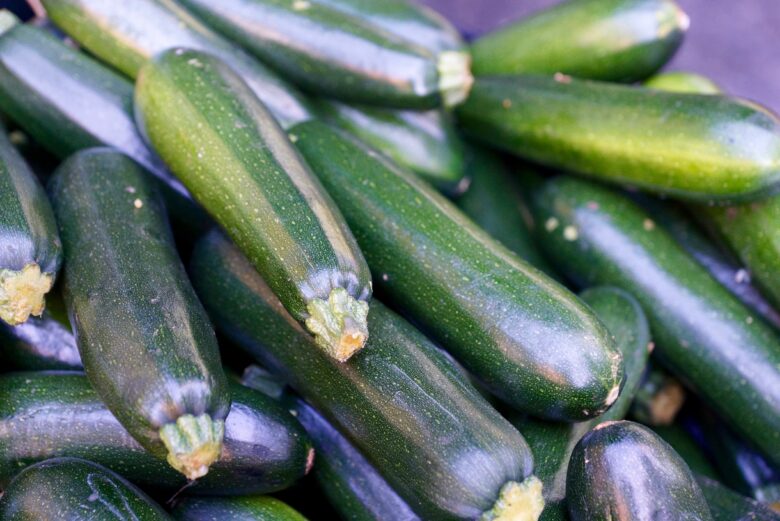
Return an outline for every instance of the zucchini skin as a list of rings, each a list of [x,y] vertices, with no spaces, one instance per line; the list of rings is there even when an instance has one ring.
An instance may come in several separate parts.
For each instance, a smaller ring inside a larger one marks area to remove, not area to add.
[[[167,464],[143,449],[108,410],[81,372],[21,372],[0,375],[0,486],[5,486],[18,470],[45,459],[62,456],[87,458],[122,475],[139,486],[156,490],[175,491],[188,484],[186,478]],[[254,390],[232,383],[230,387],[232,405],[225,422],[224,448],[221,459],[213,464],[208,474],[186,489],[187,494],[210,495],[262,494],[274,492],[290,486],[307,472],[311,464],[312,449],[309,438],[299,424],[273,400]]]
[[[288,314],[245,257],[221,235],[212,232],[198,242],[191,261],[191,274],[197,290],[222,333],[284,379],[356,446],[423,520],[476,518],[492,507],[505,482],[522,481],[531,475],[533,465],[532,456],[522,436],[494,410],[431,343],[402,319],[377,302],[372,305],[369,315],[370,336],[367,347],[346,363],[340,364],[311,348],[311,340]]]
[[[477,79],[468,100],[458,110],[460,123],[468,134],[527,159],[552,167],[566,169],[610,183],[627,184],[658,193],[699,201],[722,200],[738,201],[765,195],[780,178],[780,123],[775,115],[751,102],[719,95],[682,94],[646,88],[580,80],[560,75],[553,77],[519,75],[510,77],[486,77]]]
[[[306,521],[306,518],[291,507],[279,500],[269,496],[246,496],[244,497],[219,498],[215,497],[207,498],[188,497],[178,503],[172,512],[173,518],[183,521],[217,521],[221,520],[240,521]]]
[[[780,515],[761,503],[731,490],[712,479],[697,475],[696,479],[709,506],[714,521],[780,521]]]
[[[450,202],[413,174],[387,161],[349,136],[313,120],[290,129],[293,140],[339,206],[356,237],[375,276],[374,281],[384,296],[422,327],[493,392],[515,408],[544,417],[579,421],[600,414],[614,399],[622,379],[622,361],[606,330],[591,312],[566,289],[514,255],[480,229]],[[554,353],[550,348],[550,338],[556,338]]]
[[[247,255],[292,315],[315,332],[316,304],[331,301],[334,294],[344,292],[351,308],[343,312],[353,322],[358,345],[348,346],[349,323],[339,324],[339,330],[322,334],[320,345],[338,359],[345,360],[366,341],[365,318],[371,293],[371,274],[356,241],[335,204],[282,130],[244,82],[222,62],[204,53],[181,49],[172,49],[159,55],[144,68],[139,76],[136,92],[136,109],[141,127],[154,147],[196,198]]]
[[[0,125],[0,320],[12,326],[24,323],[31,315],[40,316],[45,306],[45,296],[53,285],[62,261],[62,248],[53,212],[45,191],[23,158],[10,142],[4,128]]]
[[[212,31],[171,0],[136,0],[132,2],[116,2],[100,0],[43,0],[43,4],[50,19],[66,33],[100,59],[132,78],[136,77],[141,67],[153,56],[169,48],[182,47],[205,51],[225,61],[242,76],[253,91],[266,105],[283,126],[311,118],[312,114],[307,101],[292,87],[259,62],[222,37]]]
[[[648,316],[659,359],[743,435],[774,461],[780,461],[780,351],[775,332],[721,286],[659,226],[644,212],[625,196],[587,181],[568,177],[559,177],[549,181],[533,195],[533,208],[538,224],[539,242],[555,265],[576,284],[584,286],[599,284],[617,286],[630,292],[639,300]]]
[[[71,458],[57,458],[41,462],[22,471],[8,486],[0,500],[0,518],[6,521],[49,520],[59,519],[64,520],[87,519],[97,521],[112,521],[118,519],[131,519],[139,521],[164,521],[172,519],[160,506],[124,478],[101,466],[86,460]]]
[[[12,326],[0,324],[0,343],[2,347],[0,351],[0,358],[5,366],[20,370],[65,370],[70,369],[77,370],[82,368],[81,361],[76,341],[66,317],[55,317],[47,308],[41,317],[32,317],[23,324]]]
[[[219,439],[218,425],[227,416],[230,400],[226,378],[222,370],[216,338],[206,314],[190,284],[176,250],[161,198],[141,169],[128,157],[110,149],[87,149],[76,154],[62,164],[50,181],[50,188],[66,253],[64,296],[87,376],[112,413],[143,447],[162,459],[169,453],[161,437],[163,430],[189,416],[210,418]]]
[[[722,479],[715,468],[702,449],[682,425],[678,422],[669,426],[653,426],[653,431],[669,444],[686,463],[692,471],[697,477],[704,476],[714,480],[718,480]]]
[[[582,78],[628,83],[647,78],[669,61],[681,44],[690,20],[673,0],[576,0],[561,3],[481,37],[471,44],[474,72],[478,75],[505,75],[525,73],[548,74],[562,73]]]
[[[683,93],[706,94],[719,94],[722,92],[719,86],[708,78],[694,73],[679,71],[661,73],[653,76],[643,83],[645,87],[674,92]]]
[[[324,120],[353,134],[369,145],[382,152],[397,163],[410,169],[439,189],[449,194],[459,194],[467,185],[465,162],[465,145],[456,130],[450,115],[441,111],[403,111],[364,106],[358,107],[322,99],[318,104],[318,113]]]
[[[581,439],[572,453],[567,479],[569,513],[572,521],[638,521],[659,519],[701,521],[711,521],[712,517],[705,499],[690,469],[668,444],[646,427],[628,421],[616,421],[602,424]]]

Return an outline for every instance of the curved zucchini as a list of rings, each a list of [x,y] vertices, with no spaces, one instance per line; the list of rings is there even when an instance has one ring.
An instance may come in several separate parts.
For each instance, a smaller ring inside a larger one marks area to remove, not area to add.
[[[523,438],[458,374],[451,363],[421,334],[378,302],[373,303],[368,317],[371,330],[367,348],[342,365],[311,347],[312,340],[286,311],[246,258],[222,236],[213,232],[199,241],[193,254],[191,270],[194,283],[221,332],[282,377],[357,447],[417,514],[425,519],[477,518],[487,511],[496,520],[535,520],[542,509],[540,483],[532,474],[533,459]]]
[[[713,480],[720,480],[721,479],[717,471],[700,446],[679,422],[668,426],[656,426],[652,428],[654,432],[670,445],[685,462],[696,476],[705,476]]]
[[[686,400],[686,392],[678,380],[656,364],[649,366],[641,382],[631,407],[631,417],[644,425],[653,426],[667,426],[672,424]]]
[[[24,323],[31,315],[40,316],[45,308],[45,295],[51,290],[62,260],[62,249],[53,212],[45,192],[32,171],[10,142],[4,128],[0,126],[0,320],[12,326]]]
[[[270,114],[243,81],[221,61],[206,54],[195,51],[176,49],[164,52],[149,63],[140,73],[136,91],[136,107],[141,126],[155,148],[201,204],[229,234],[268,282],[290,313],[314,334],[320,347],[336,359],[345,361],[363,346],[368,335],[366,318],[371,291],[371,275],[361,252],[336,206]]]
[[[560,176],[549,181],[534,193],[533,205],[539,227],[539,242],[560,270],[579,285],[610,284],[630,291],[640,301],[649,318],[658,356],[683,382],[690,386],[747,438],[775,461],[780,463],[780,346],[775,333],[715,280],[643,211],[625,196],[584,180]]]
[[[218,498],[186,498],[176,504],[172,512],[174,518],[183,521],[215,521],[219,520],[242,521],[307,521],[304,517],[294,509],[281,501],[270,496],[248,496],[246,497]]]
[[[364,106],[356,107],[333,101],[323,100],[318,103],[318,112],[325,120],[357,136],[364,142],[382,152],[397,163],[410,169],[444,192],[455,194],[462,192],[466,186],[465,171],[464,145],[455,128],[450,115],[440,111],[398,111]]]
[[[284,489],[306,474],[311,466],[313,453],[309,439],[299,424],[273,400],[256,391],[234,383],[230,385],[232,404],[226,420],[222,456],[211,467],[207,475],[190,485],[183,475],[141,447],[104,405],[83,374],[72,372],[37,372],[33,373],[13,373],[0,376],[0,487],[4,487],[19,469],[49,458],[63,456],[88,458],[124,476],[136,484],[158,490],[175,491],[187,485],[186,492],[202,495],[264,494]]]
[[[434,52],[391,30],[375,26],[366,18],[312,0],[303,4],[284,0],[226,0],[216,3],[206,0],[180,0],[181,4],[209,25],[243,46],[256,56],[307,90],[323,95],[357,103],[372,104],[393,108],[423,110],[457,105],[466,98],[472,82],[469,53],[459,50]]]
[[[565,288],[521,260],[481,230],[450,202],[418,178],[368,149],[352,137],[313,120],[290,129],[293,140],[339,206],[356,237],[375,276],[374,281],[389,300],[414,319],[495,394],[521,410],[545,417],[579,420],[598,415],[616,400],[622,377],[622,361],[608,334],[592,313]]]
[[[216,338],[208,319],[193,290],[176,251],[162,200],[142,170],[130,158],[110,149],[88,149],[71,156],[57,171],[49,184],[66,254],[64,294],[85,370],[93,386],[115,416],[142,445],[191,479],[205,475],[210,464],[219,458],[229,401],[226,378],[221,368]]]
[[[131,2],[96,0],[41,0],[50,19],[66,33],[97,57],[132,78],[136,77],[142,66],[156,54],[173,47],[184,47],[203,51],[222,59],[242,77],[284,127],[313,117],[308,103],[294,88],[257,61],[192,17],[173,0],[135,0]]]
[[[666,64],[678,49],[689,24],[688,17],[674,0],[569,0],[478,38],[471,46],[474,63],[474,73],[481,76],[526,73],[550,74],[563,73],[577,77],[617,82],[632,82],[646,78]]]
[[[8,486],[0,500],[0,517],[5,521],[51,520],[71,520],[110,521],[121,519],[140,521],[165,521],[171,519],[164,510],[140,490],[120,476],[107,469],[89,461],[73,458],[56,458],[39,463],[22,471]]]
[[[607,182],[630,185],[656,192],[694,200],[738,200],[763,195],[780,180],[780,123],[775,115],[751,102],[720,95],[681,94],[639,87],[578,80],[566,76],[546,77],[529,75],[525,76],[482,78],[476,81],[470,97],[458,110],[464,130],[475,137],[523,157],[552,167],[563,168]]]
[[[712,479],[697,475],[696,479],[709,506],[714,521],[780,521],[780,514],[771,510],[765,505],[731,490]]]
[[[705,499],[690,469],[669,445],[647,428],[631,421],[604,422],[582,438],[573,451],[567,475],[568,505],[571,521],[632,521],[661,519],[695,521],[713,521]]]
[[[667,72],[655,75],[644,82],[645,87],[672,92],[698,94],[718,94],[722,92],[719,86],[706,77],[691,72],[674,71],[676,72]]]

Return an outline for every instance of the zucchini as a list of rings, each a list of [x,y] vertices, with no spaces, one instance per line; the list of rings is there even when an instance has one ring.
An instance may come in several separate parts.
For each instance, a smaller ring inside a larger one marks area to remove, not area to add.
[[[143,521],[163,521],[171,519],[165,511],[150,498],[122,477],[103,467],[89,461],[73,458],[56,458],[36,464],[22,471],[8,486],[0,500],[0,517],[5,521],[51,520],[71,520],[110,521],[120,519]]]
[[[770,510],[767,506],[733,491],[714,480],[697,474],[696,479],[709,506],[714,521],[780,521],[780,514]]]
[[[628,521],[666,519],[671,520],[711,521],[712,517],[705,499],[690,469],[668,444],[646,427],[628,421],[604,422],[587,434],[579,441],[572,454],[567,476],[568,504],[571,521]]]
[[[563,287],[517,257],[476,226],[449,201],[413,175],[376,154],[351,137],[320,122],[310,121],[291,128],[291,137],[340,208],[357,239],[375,276],[374,281],[385,296],[426,330],[494,393],[518,409],[545,417],[579,420],[598,415],[616,400],[622,377],[622,361],[608,334],[592,312]]]
[[[240,521],[307,521],[304,517],[294,509],[281,501],[270,496],[248,496],[246,497],[218,498],[186,498],[176,504],[172,512],[174,518],[183,521],[217,521],[221,520]]]
[[[227,381],[221,367],[215,334],[178,258],[162,200],[142,170],[126,156],[110,149],[85,149],[63,163],[49,182],[66,255],[64,295],[87,377],[113,414],[140,444],[191,479],[205,475],[210,464],[220,457],[225,420],[230,404]]]
[[[243,47],[306,90],[347,101],[403,109],[423,110],[457,105],[466,98],[473,79],[470,72],[470,54],[459,49],[434,52],[394,31],[375,26],[367,19],[313,0],[303,3],[286,0],[222,0],[219,4],[205,0],[180,0],[181,4],[206,23]]]
[[[41,316],[45,306],[45,295],[51,290],[62,260],[62,249],[52,208],[44,190],[32,171],[10,142],[3,127],[0,127],[0,320],[12,326],[24,323],[31,316]]]
[[[397,163],[412,170],[445,193],[458,194],[468,186],[465,176],[465,147],[455,128],[450,115],[440,111],[401,111],[363,106],[358,107],[332,101],[322,100],[318,106],[318,114],[328,122],[353,134],[369,145],[382,152]]]
[[[279,401],[283,397],[286,390],[286,383],[280,378],[258,365],[253,364],[246,367],[241,376],[241,384],[261,392],[267,396]]]
[[[641,382],[631,407],[631,417],[641,423],[652,427],[671,425],[685,402],[686,396],[685,390],[678,380],[660,367],[654,364],[649,366]]]
[[[471,46],[474,62],[473,68],[476,75],[505,75],[523,73],[551,74],[564,73],[577,77],[618,82],[634,82],[648,77],[669,61],[681,44],[689,23],[688,17],[674,0],[569,0],[480,37]]]
[[[366,318],[371,291],[371,275],[361,252],[336,206],[270,114],[243,81],[218,59],[197,51],[173,49],[156,56],[140,73],[136,91],[136,107],[141,127],[155,148],[201,204],[229,234],[268,282],[290,313],[315,335],[319,347],[338,360],[345,361],[363,346],[368,335]]]
[[[469,146],[467,157],[467,174],[470,181],[468,190],[455,201],[459,208],[483,229],[509,249],[534,266],[549,274],[554,276],[553,270],[542,256],[534,242],[530,229],[529,220],[530,211],[521,193],[521,188],[510,174],[502,158],[486,149],[476,146]]]
[[[705,476],[713,480],[719,480],[721,479],[717,471],[703,450],[680,423],[676,423],[669,426],[654,426],[653,431],[669,444],[686,463],[696,476]]]
[[[622,419],[627,412],[635,394],[648,360],[650,339],[649,328],[645,315],[636,299],[624,291],[610,287],[594,287],[583,292],[581,296],[584,302],[591,306],[613,335],[625,361],[626,382],[620,395],[612,407],[600,417],[582,423],[553,423],[516,415],[510,420],[523,433],[535,457],[535,474],[542,480],[544,488],[545,508],[543,519],[564,519],[566,491],[566,475],[571,453],[580,438],[601,422]]]
[[[83,374],[72,372],[23,372],[0,375],[0,487],[4,487],[18,470],[45,459],[63,456],[87,458],[116,472],[142,487],[169,492],[178,490],[187,485],[186,492],[201,495],[226,495],[271,493],[288,487],[308,472],[312,463],[313,451],[308,437],[299,424],[279,404],[258,392],[235,383],[229,384],[233,404],[225,421],[224,447],[220,460],[212,465],[207,475],[190,484],[183,475],[141,447],[104,405]]]
[[[780,123],[775,115],[751,102],[720,95],[680,94],[645,88],[579,80],[561,75],[555,77],[521,76],[481,78],[475,82],[470,98],[457,110],[464,130],[471,135],[522,157],[553,167],[566,169],[612,183],[627,184],[655,192],[699,201],[745,199],[765,194],[780,178]]]
[[[169,48],[178,46],[205,51],[223,60],[241,75],[253,91],[284,126],[311,118],[312,114],[307,101],[294,88],[257,61],[192,17],[173,0],[135,0],[131,2],[119,2],[100,0],[42,0],[48,16],[54,23],[91,53],[131,78],[135,78],[143,65],[153,56]]]
[[[658,357],[685,384],[691,387],[744,436],[776,462],[780,462],[780,346],[775,333],[715,280],[642,210],[625,196],[584,180],[560,176],[549,181],[533,195],[533,208],[539,224],[539,243],[561,272],[580,285],[610,284],[631,292],[639,301],[648,315]]]
[[[532,474],[533,459],[524,440],[477,392],[431,342],[378,302],[373,303],[368,317],[371,330],[367,348],[342,365],[311,347],[312,340],[286,311],[246,258],[222,236],[213,232],[199,241],[192,256],[191,272],[195,286],[222,333],[282,377],[360,450],[412,509],[423,519],[473,519],[485,514],[489,520],[536,520],[541,509],[541,484]]]
[[[648,79],[644,84],[647,87],[672,92],[699,94],[720,94],[722,91],[717,85],[708,78],[694,73],[686,72],[677,71],[673,72],[667,72],[658,74]]]

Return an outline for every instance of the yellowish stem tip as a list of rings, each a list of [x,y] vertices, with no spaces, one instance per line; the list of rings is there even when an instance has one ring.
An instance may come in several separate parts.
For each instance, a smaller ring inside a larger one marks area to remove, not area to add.
[[[168,451],[167,461],[174,468],[183,474],[190,480],[194,480],[207,474],[210,465],[220,458],[224,433],[224,422],[220,420],[212,420],[207,413],[196,417],[188,414],[179,417],[176,422],[164,425],[160,430],[160,437]]]
[[[542,494],[542,482],[534,475],[527,477],[522,483],[509,482],[504,485],[499,493],[499,497],[492,509],[482,514],[479,521],[538,521],[544,508],[544,500]]]
[[[345,362],[365,345],[368,338],[367,316],[368,312],[368,303],[354,298],[343,288],[335,288],[331,292],[327,301],[320,299],[315,299],[308,304],[309,317],[305,322],[306,327],[314,336],[315,342],[331,357],[341,362]]]
[[[44,296],[51,290],[54,280],[52,275],[47,273],[41,273],[40,267],[35,263],[29,264],[19,271],[0,269],[0,319],[11,325],[17,325],[26,321],[30,315],[41,316],[45,306]]]
[[[471,72],[471,57],[468,52],[460,51],[445,51],[439,54],[437,67],[439,75],[439,83],[438,87],[442,97],[442,102],[445,107],[453,107],[461,103],[466,100],[470,92],[474,82],[474,78]]]

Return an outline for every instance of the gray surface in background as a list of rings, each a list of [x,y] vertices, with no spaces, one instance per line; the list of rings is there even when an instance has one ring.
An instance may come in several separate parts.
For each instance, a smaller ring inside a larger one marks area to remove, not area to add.
[[[694,71],[710,77],[730,93],[752,99],[780,112],[780,0],[678,0],[692,20],[686,41],[668,69]],[[533,12],[538,9],[556,4],[559,0],[423,0],[453,21],[466,35],[475,36]]]

